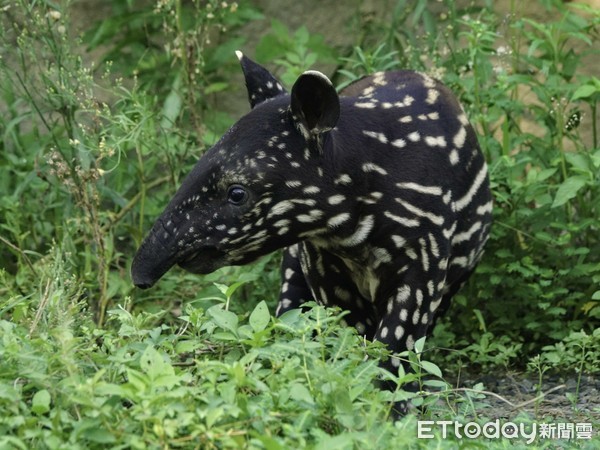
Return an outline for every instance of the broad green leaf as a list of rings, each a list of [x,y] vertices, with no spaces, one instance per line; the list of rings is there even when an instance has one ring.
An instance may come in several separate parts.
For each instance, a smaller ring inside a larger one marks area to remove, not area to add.
[[[576,196],[579,190],[586,185],[587,181],[585,177],[575,176],[567,179],[560,185],[555,196],[554,201],[552,205],[553,208],[563,205]]]
[[[294,37],[296,42],[304,45],[308,42],[309,38],[309,34],[308,30],[305,25],[303,25],[294,33]]]
[[[583,172],[590,172],[591,170],[590,163],[590,159],[585,155],[581,153],[565,153],[565,159],[576,169]]]
[[[424,401],[423,397],[413,397],[411,400],[411,404],[415,407],[419,407],[422,405]]]
[[[170,91],[163,104],[162,111],[161,127],[167,130],[172,129],[178,116],[181,112],[182,108],[183,100],[179,92],[180,92],[181,78],[177,76],[171,86]]]
[[[217,331],[212,334],[212,338],[216,341],[235,342],[239,341],[239,335],[228,331],[226,333],[225,331],[219,332]]]
[[[137,391],[142,392],[146,390],[150,383],[150,381],[147,376],[140,372],[129,368],[126,370],[128,383],[123,387],[126,389],[132,388],[130,389]]]
[[[189,353],[194,351],[200,347],[202,346],[202,344],[196,340],[184,340],[179,342],[178,342],[175,347],[176,352],[179,353]]]
[[[229,288],[230,287],[224,284],[214,282],[213,285],[225,296]]]
[[[32,401],[32,405],[31,409],[34,413],[39,414],[45,414],[50,410],[50,406],[51,398],[50,393],[44,389],[39,391],[33,396]]]
[[[421,365],[422,369],[431,374],[436,376],[440,378],[442,377],[442,373],[439,367],[433,363],[432,363],[428,361],[421,361]]]
[[[600,168],[600,149],[592,154],[591,155],[592,163],[595,168]]]
[[[572,100],[585,99],[593,97],[596,94],[600,94],[600,79],[595,77],[591,77],[583,84],[576,89],[572,96]]]
[[[101,382],[95,388],[98,395],[112,396],[125,397],[127,394],[127,390],[122,386],[124,385],[119,385],[111,383],[105,383]]]
[[[599,92],[600,92],[595,86],[588,84],[581,86],[573,93],[572,100],[576,100],[578,99],[591,97],[594,93]]]
[[[437,389],[449,389],[449,385],[446,381],[434,379],[426,379],[422,381],[423,385],[426,386]]]
[[[220,328],[231,331],[236,334],[238,325],[238,319],[237,315],[229,311],[224,310],[222,305],[215,305],[207,310],[208,314]]]
[[[344,432],[341,434],[330,436],[326,435],[320,439],[314,448],[316,450],[324,450],[339,449],[356,448],[354,436],[350,433]]]
[[[314,405],[314,400],[311,394],[307,388],[303,385],[295,383],[291,386],[290,391],[290,397],[295,400],[299,401],[303,401],[311,405]]]
[[[225,294],[228,299],[232,297],[239,287],[243,286],[246,283],[243,281],[238,281],[238,282],[231,284],[226,291]]]
[[[279,444],[275,438],[261,434],[262,433],[253,432],[251,431],[252,435],[262,443],[266,450],[285,450],[286,448]]]
[[[153,380],[161,376],[170,376],[174,374],[174,369],[153,346],[148,346],[142,355],[140,361],[140,368]]]
[[[549,178],[556,173],[557,169],[555,168],[547,168],[549,169],[544,169],[537,173],[536,178],[535,177],[536,182],[541,182]]]
[[[163,105],[163,111],[162,109],[163,118],[161,121],[161,127],[166,130],[173,128],[173,126],[182,109],[182,99],[176,89],[172,89],[167,96]]]
[[[116,442],[116,437],[109,431],[105,429],[97,428],[89,428],[85,430],[79,435],[84,439],[100,444],[110,444]]]
[[[30,447],[23,442],[22,440],[17,438],[13,436],[4,436],[0,438],[0,448],[16,448],[24,450],[28,450]]]
[[[581,308],[584,314],[589,314],[589,313],[593,308],[598,307],[598,303],[595,301],[592,301],[585,303]],[[595,291],[597,292],[593,295],[598,294],[598,299],[600,299],[600,291]],[[591,298],[594,299],[594,297]]]
[[[422,353],[425,343],[426,338],[425,336],[420,338],[415,342],[414,347],[414,352],[418,354]]]
[[[229,83],[223,82],[216,82],[207,86],[205,90],[204,89],[204,94],[207,95],[209,94],[223,91],[229,88]]]
[[[261,301],[255,308],[249,317],[249,321],[250,325],[255,332],[263,331],[266,328],[270,321],[270,314],[267,305],[265,301]]]

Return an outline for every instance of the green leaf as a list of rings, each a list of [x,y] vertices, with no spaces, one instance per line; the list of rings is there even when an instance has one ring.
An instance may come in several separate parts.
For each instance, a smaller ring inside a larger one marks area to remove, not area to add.
[[[583,84],[576,89],[572,96],[572,100],[587,99],[591,98],[595,95],[600,93],[600,79],[595,77],[591,77]]]
[[[28,450],[30,447],[23,442],[22,440],[12,436],[5,436],[0,439],[0,448],[18,448],[24,450]]]
[[[418,354],[422,353],[425,343],[426,338],[425,336],[420,338],[415,342],[414,347],[414,352]]]
[[[574,100],[591,97],[594,94],[599,91],[595,86],[588,84],[581,86],[573,93],[572,100]]]
[[[276,439],[272,437],[268,436],[255,432],[251,432],[253,436],[257,439],[262,443],[266,450],[285,450],[285,447],[278,443]]]
[[[229,83],[223,82],[216,82],[209,85],[205,88],[204,93],[206,95],[223,91],[229,88]]]
[[[32,405],[31,410],[36,414],[45,414],[50,410],[50,406],[51,398],[50,393],[44,389],[39,391],[33,396],[32,401]]]
[[[167,96],[163,105],[162,113],[163,117],[161,121],[161,127],[166,130],[172,129],[175,122],[181,111],[183,102],[181,97],[175,88],[174,90],[173,88]]]
[[[90,428],[85,430],[81,433],[81,437],[89,441],[94,442],[100,444],[110,444],[116,442],[116,437],[107,430],[99,428]]]
[[[166,130],[172,129],[175,124],[177,118],[180,114],[183,106],[183,100],[180,94],[181,77],[177,76],[174,80],[170,88],[170,90],[163,104],[162,111],[161,127]]]
[[[304,385],[296,383],[291,386],[290,391],[290,397],[295,400],[305,402],[311,405],[316,404],[310,392]]]
[[[590,159],[585,154],[579,153],[566,153],[565,158],[573,167],[575,169],[582,172],[591,172]]]
[[[125,397],[127,394],[127,390],[121,385],[110,383],[105,383],[103,382],[98,384],[95,388],[98,395],[110,396]]]
[[[238,282],[231,284],[226,291],[225,294],[228,299],[232,297],[239,287],[243,286],[246,283],[243,281],[238,281]]]
[[[340,449],[355,448],[356,446],[354,440],[354,436],[350,433],[344,432],[341,434],[333,436],[329,436],[324,433],[323,432],[324,436],[320,438],[318,443],[315,445],[314,450],[321,450]]]
[[[140,366],[143,372],[144,372],[153,380],[163,376],[171,376],[175,373],[173,368],[154,347],[148,346],[142,355],[140,361]]]
[[[536,175],[535,180],[537,183],[544,181],[549,178],[556,173],[557,169],[555,168],[548,168],[542,170]]]
[[[485,332],[487,331],[484,318],[480,310],[478,309],[473,309],[473,312],[476,317],[477,318],[480,325],[480,329],[484,331]]]
[[[150,383],[150,381],[147,376],[140,372],[130,368],[126,369],[127,379],[127,384],[123,387],[127,389],[130,388],[135,391],[142,392],[146,390]]]
[[[575,176],[567,179],[560,185],[555,196],[554,201],[552,205],[553,208],[563,205],[576,196],[579,190],[586,185],[587,181],[585,177]]]
[[[270,321],[271,316],[267,305],[265,301],[261,301],[255,308],[249,317],[249,321],[250,325],[255,332],[263,331],[266,328]]]
[[[440,378],[442,378],[442,373],[439,367],[433,363],[432,363],[428,361],[421,361],[421,365],[422,369],[431,374],[436,376]]]
[[[227,298],[225,299],[230,299],[239,287],[243,286],[245,283],[245,281],[239,281],[229,285],[227,285],[219,283],[213,283],[213,285]]]
[[[225,296],[229,288],[229,286],[224,284],[214,282],[213,285]]]
[[[219,304],[212,307],[207,310],[207,313],[214,321],[220,328],[233,332],[235,334],[237,334],[238,323],[238,319],[237,315],[229,311],[223,310],[223,305]]]
[[[422,381],[423,385],[429,387],[437,389],[445,389],[443,390],[449,389],[449,385],[446,381],[433,379],[426,379]]]
[[[189,353],[194,351],[200,347],[202,346],[202,344],[196,340],[182,340],[176,344],[175,349],[177,353]]]

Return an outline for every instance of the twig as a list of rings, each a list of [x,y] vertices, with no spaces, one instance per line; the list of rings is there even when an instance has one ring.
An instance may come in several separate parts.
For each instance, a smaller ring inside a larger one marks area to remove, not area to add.
[[[109,222],[100,228],[100,233],[105,234],[113,226],[123,218],[135,205],[138,201],[141,196],[141,192],[138,192],[113,218],[109,220]],[[148,190],[153,188],[167,181],[172,177],[166,176],[153,181],[147,185],[146,189]],[[75,240],[74,239],[74,244],[79,244],[83,242],[85,238],[82,236]]]
[[[11,242],[4,238],[0,236],[0,242],[2,242],[10,248],[19,253],[23,258],[33,273],[36,277],[38,276],[37,272],[34,267],[31,261],[28,257],[26,253],[17,246],[11,243]]]
[[[490,391],[471,389],[473,388],[456,388],[451,391],[458,391],[478,393],[495,397],[500,400],[510,405],[514,409],[518,409],[528,405],[537,401],[549,394],[557,390],[562,389],[566,387],[566,385],[562,384],[551,389],[546,392],[542,392],[541,394],[534,398],[526,401],[519,404],[515,404],[500,395]]]
[[[50,295],[50,291],[51,279],[48,277],[45,289],[39,304],[33,321],[30,327],[29,333],[29,337],[31,337],[36,329],[38,324],[41,319],[43,311],[48,303]]]

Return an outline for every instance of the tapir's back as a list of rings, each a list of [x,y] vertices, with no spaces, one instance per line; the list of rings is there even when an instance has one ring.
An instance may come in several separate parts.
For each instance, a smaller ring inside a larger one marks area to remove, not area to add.
[[[461,173],[472,172],[474,159],[478,159],[481,165],[484,161],[480,151],[475,134],[463,110],[453,93],[445,86],[436,80],[422,73],[411,71],[380,72],[362,79],[349,86],[341,92],[341,98],[349,129],[360,129],[363,135],[376,141],[390,149],[403,149],[404,153],[393,155],[392,159],[403,159],[409,164],[405,158],[412,156],[425,156],[411,153],[421,150],[423,152],[431,151],[426,156],[429,160],[437,160],[435,166],[423,164],[423,169],[442,169],[446,166],[453,172],[452,179],[461,179]]]
[[[440,82],[422,73],[411,71],[379,72],[355,82],[341,92],[342,111],[335,135],[338,142],[347,142],[338,146],[356,148],[359,140],[360,156],[354,158],[354,164],[367,164],[384,176],[371,178],[379,190],[387,193],[389,217],[423,215],[433,218],[452,242],[448,281],[459,280],[475,266],[481,255],[489,231],[492,205],[487,176],[487,167],[474,131],[454,94]]]

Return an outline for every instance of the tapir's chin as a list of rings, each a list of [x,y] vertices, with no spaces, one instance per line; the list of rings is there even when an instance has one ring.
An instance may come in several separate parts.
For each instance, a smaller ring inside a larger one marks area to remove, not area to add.
[[[203,248],[192,253],[179,260],[177,263],[181,268],[189,272],[197,274],[209,274],[222,267],[228,265],[226,255],[222,252],[214,248]]]

